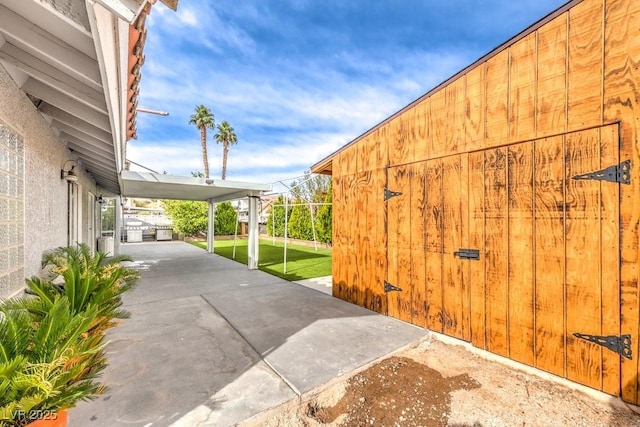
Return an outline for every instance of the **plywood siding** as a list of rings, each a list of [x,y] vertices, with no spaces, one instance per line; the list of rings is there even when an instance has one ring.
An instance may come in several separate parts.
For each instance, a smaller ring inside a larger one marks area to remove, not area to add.
[[[510,50],[505,50],[488,60],[486,67],[486,103],[485,126],[485,143],[484,147],[490,147],[504,144],[508,142],[509,132],[509,68]]]
[[[334,295],[430,329],[471,341],[474,345],[604,391],[634,403],[639,403],[640,331],[638,272],[640,268],[640,180],[636,171],[640,164],[640,2],[633,0],[584,0],[440,88],[337,154],[333,159],[334,191]],[[633,176],[629,185],[572,180],[573,175],[604,168],[631,159]],[[608,335],[631,334],[633,358],[621,358],[609,350],[574,336],[574,332]],[[480,260],[460,262],[451,252],[466,245],[480,250]],[[383,201],[384,187],[405,192],[408,197],[390,202]],[[384,280],[409,290],[405,295],[383,292]]]
[[[565,292],[564,288],[565,272],[564,262],[565,258],[565,211],[564,196],[565,180],[564,167],[565,161],[564,136],[557,136],[538,140],[534,147],[534,186],[536,190],[534,203],[535,217],[533,238],[535,258],[534,283],[534,297],[536,301],[534,315],[536,326],[535,349],[535,367],[560,376],[565,376],[565,360],[566,346],[565,342],[566,320],[564,315],[565,301]]]
[[[522,141],[534,138],[536,134],[536,106],[537,84],[537,33],[533,32],[510,49],[511,54],[509,67],[509,141]]]
[[[633,359],[622,358],[622,395],[624,400],[639,403],[638,392],[639,335],[638,324],[639,291],[638,286],[639,257],[640,189],[638,175],[640,164],[640,38],[637,33],[640,26],[640,2],[633,0],[606,0],[605,5],[604,64],[604,118],[606,122],[620,120],[620,160],[631,159],[634,178],[629,185],[622,186],[620,190],[620,215],[621,311],[621,331],[630,334],[633,338]]]
[[[602,16],[603,0],[584,0],[568,12],[569,20],[567,73],[567,114],[568,130],[576,130],[602,123],[603,49],[603,36],[602,32],[603,24]]]
[[[509,344],[510,358],[530,365],[534,364],[535,339],[534,278],[534,222],[535,212],[534,207],[533,166],[533,143],[520,143],[509,147],[507,152],[508,188],[507,192],[508,222],[508,229],[506,233],[509,241],[507,261],[509,297],[508,302]]]
[[[536,131],[538,137],[547,136],[564,132],[566,128],[567,64],[567,40],[568,14],[562,14],[540,29],[537,34],[536,98]]]

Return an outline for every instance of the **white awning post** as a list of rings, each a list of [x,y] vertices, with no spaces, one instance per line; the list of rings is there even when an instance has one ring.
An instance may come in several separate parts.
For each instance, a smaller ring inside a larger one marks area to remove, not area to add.
[[[208,253],[215,253],[214,246],[215,241],[214,238],[214,233],[215,207],[214,203],[210,200],[208,200],[208,218],[207,241],[207,249]]]
[[[308,205],[310,213],[311,219],[311,223],[313,236],[314,244],[315,251],[317,252],[318,248],[317,241],[315,226],[315,223],[314,212],[312,208],[312,203],[309,203]]]
[[[259,234],[258,211],[258,196],[249,196],[249,207],[248,230],[248,269],[253,270],[258,269],[259,255],[259,239],[258,241]]]
[[[114,252],[111,256],[116,256],[120,255],[120,244],[123,237],[122,229],[124,225],[122,203],[123,201],[121,196],[116,196],[114,204],[115,204],[114,209],[115,209],[114,214]]]
[[[285,214],[284,235],[284,250],[283,269],[283,273],[285,273],[286,275],[287,269],[287,241],[288,231],[287,233],[288,225],[288,193],[285,197]]]
[[[233,246],[232,259],[234,259],[235,261],[236,253],[237,236],[238,232],[239,216],[238,214],[239,210],[239,203],[238,205],[238,209],[236,212],[236,218],[234,236],[234,241]]]

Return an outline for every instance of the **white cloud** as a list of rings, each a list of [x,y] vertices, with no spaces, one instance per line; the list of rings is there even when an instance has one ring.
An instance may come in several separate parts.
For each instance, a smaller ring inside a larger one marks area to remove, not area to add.
[[[194,27],[198,25],[198,20],[196,15],[193,10],[185,8],[180,8],[177,13],[179,21],[184,24],[190,26]]]
[[[292,0],[284,6],[266,2],[213,2],[201,0],[182,0],[178,14],[164,12],[150,15],[150,31],[145,51],[147,59],[143,72],[140,105],[149,108],[170,111],[170,117],[138,116],[138,133],[141,139],[130,144],[128,150],[129,158],[161,172],[165,170],[176,175],[189,175],[191,171],[203,170],[198,131],[187,123],[195,105],[204,104],[213,109],[217,123],[227,119],[235,128],[240,143],[229,151],[228,174],[230,179],[264,182],[298,175],[315,163],[431,89],[487,51],[428,39],[429,29],[410,28],[412,40],[386,38],[379,46],[357,45],[355,34],[341,33],[332,26],[313,23],[313,28],[302,27],[296,19],[303,19],[307,8],[317,8],[315,3],[305,0]],[[211,176],[219,176],[221,164],[221,148],[211,141],[211,131],[209,138],[209,162]],[[408,23],[388,21],[390,33],[400,36]],[[360,13],[363,4],[331,4],[344,9],[344,13]],[[328,47],[317,52],[310,47],[319,33]],[[415,34],[425,34],[425,39],[415,44]],[[356,22],[357,30],[366,29],[366,22]]]

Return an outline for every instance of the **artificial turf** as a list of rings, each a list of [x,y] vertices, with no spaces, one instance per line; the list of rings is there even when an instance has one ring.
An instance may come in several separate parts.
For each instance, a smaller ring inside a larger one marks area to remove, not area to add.
[[[287,244],[287,270],[285,274],[283,259],[284,243],[274,243],[270,240],[263,239],[259,240],[259,269],[266,272],[290,281],[300,280],[317,277],[332,275],[332,249],[320,248],[316,251],[313,246],[307,246]],[[233,247],[233,240],[216,240],[214,250],[216,254],[232,259]],[[237,239],[235,261],[246,265],[248,261],[247,239]],[[191,242],[196,246],[206,249],[206,242]]]

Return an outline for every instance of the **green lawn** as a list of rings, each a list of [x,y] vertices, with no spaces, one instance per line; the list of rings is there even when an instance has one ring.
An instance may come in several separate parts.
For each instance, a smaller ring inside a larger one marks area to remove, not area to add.
[[[291,281],[331,275],[332,271],[332,250],[320,248],[316,251],[313,246],[287,245],[287,273],[284,273],[283,255],[284,243],[277,243],[273,244],[271,240],[260,240],[259,268],[263,271],[285,279]],[[215,240],[215,253],[225,257],[231,259],[233,250],[233,240]],[[246,265],[248,260],[247,239],[239,239],[236,244],[236,261]],[[196,246],[206,249],[206,242],[191,242]]]

